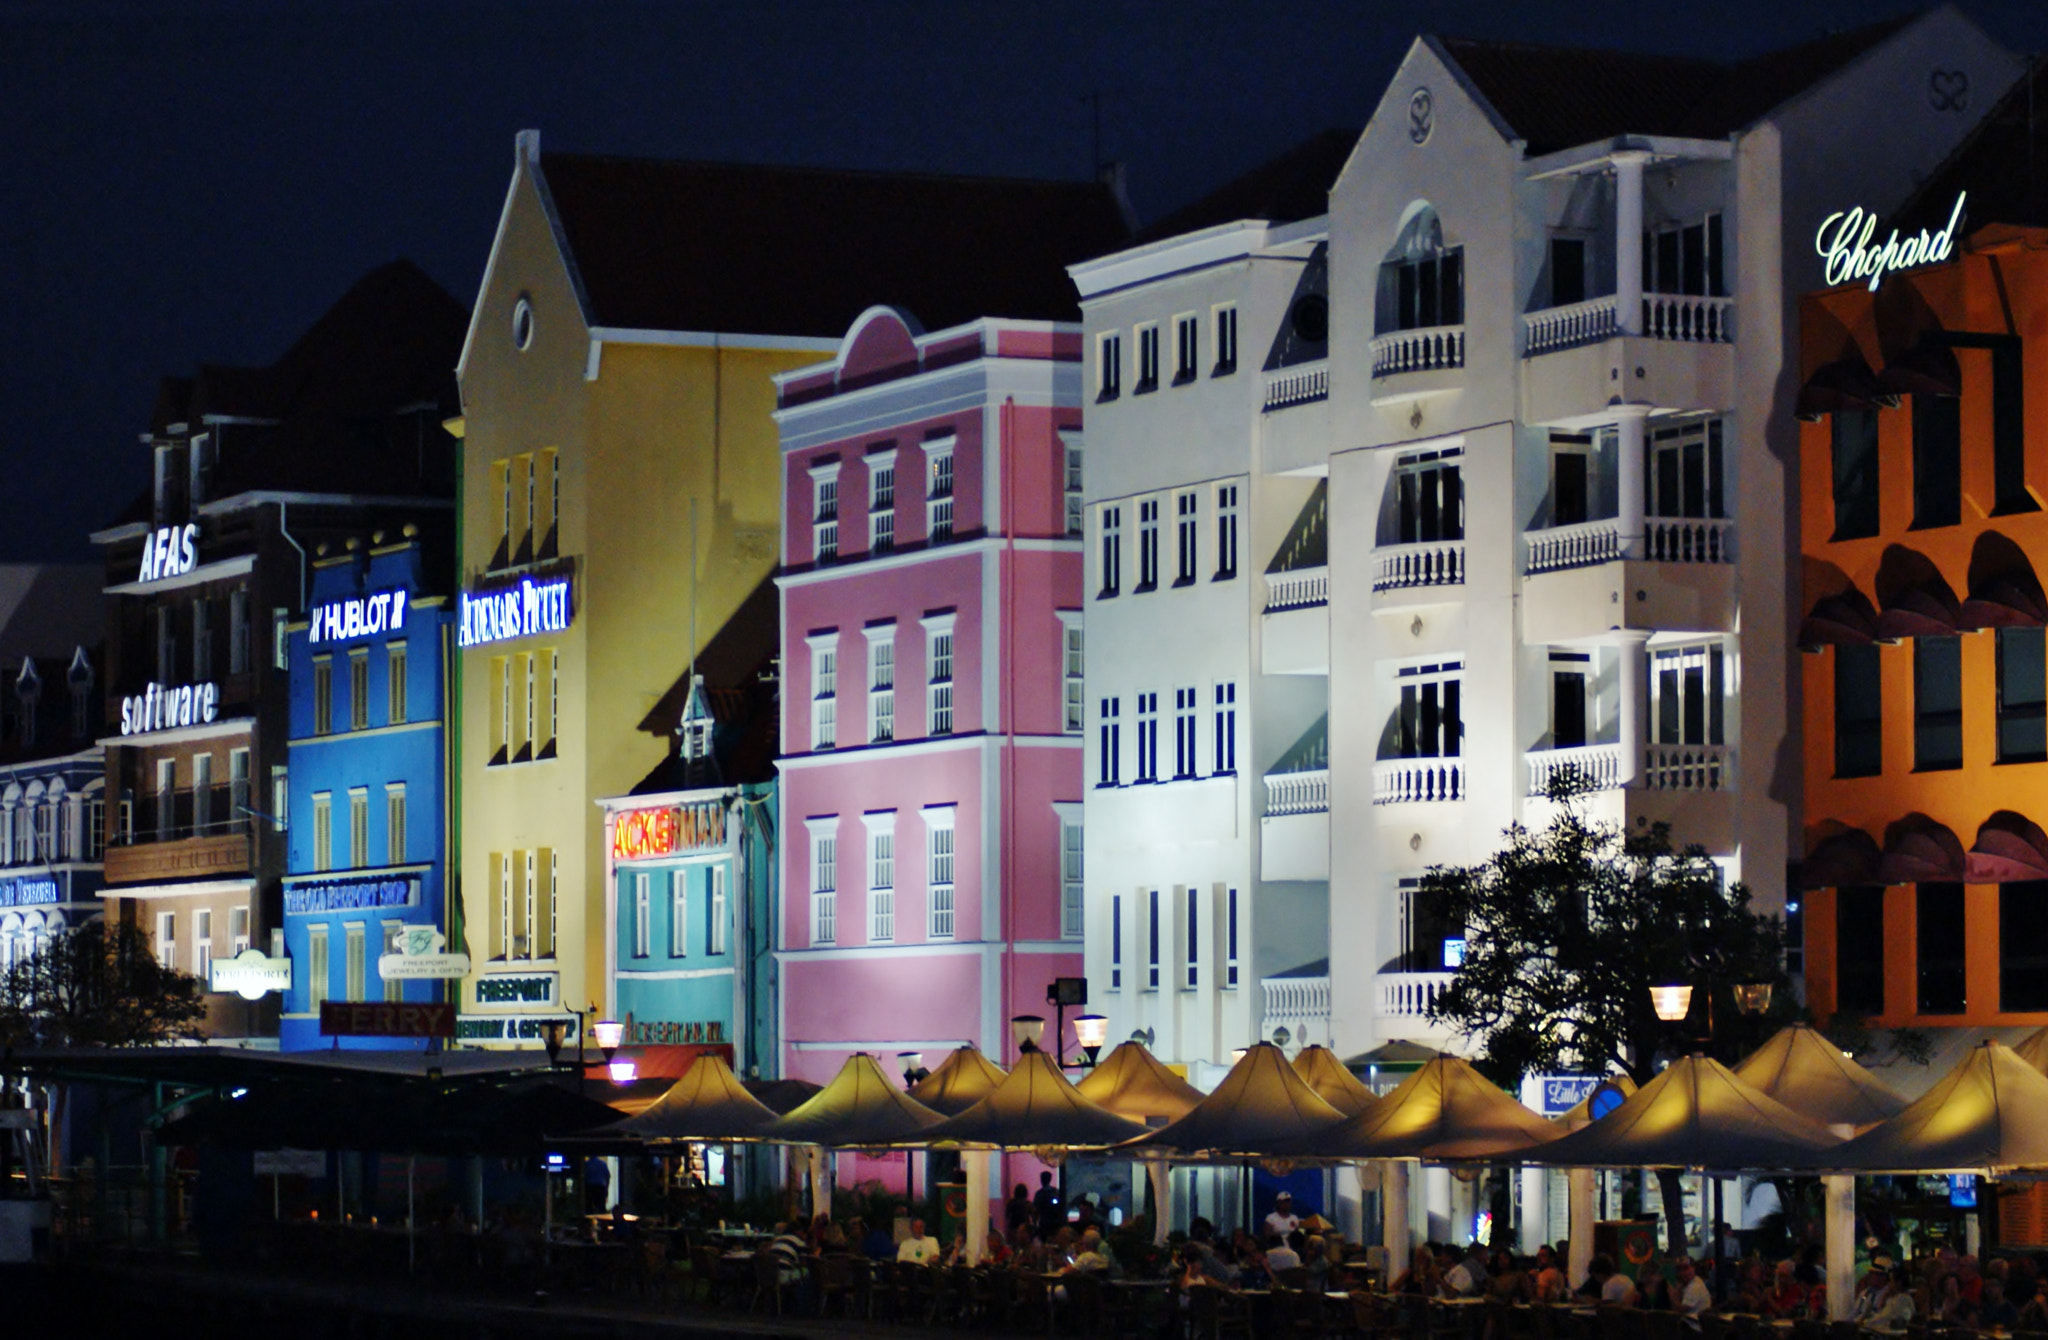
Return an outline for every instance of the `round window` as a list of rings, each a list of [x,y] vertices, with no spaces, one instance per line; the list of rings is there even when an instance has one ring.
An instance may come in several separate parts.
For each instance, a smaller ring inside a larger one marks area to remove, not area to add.
[[[515,347],[523,351],[529,348],[532,342],[534,321],[532,306],[528,298],[521,296],[516,302],[512,316],[512,336]]]
[[[1295,336],[1305,342],[1315,344],[1326,343],[1329,331],[1329,314],[1327,298],[1319,294],[1308,294],[1296,301],[1291,311],[1290,320]]]

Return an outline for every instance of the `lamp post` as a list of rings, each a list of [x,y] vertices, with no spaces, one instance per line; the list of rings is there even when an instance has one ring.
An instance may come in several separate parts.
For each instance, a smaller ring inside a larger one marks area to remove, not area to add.
[[[1047,986],[1046,1003],[1055,1007],[1055,1041],[1054,1058],[1056,1066],[1064,1070],[1064,1010],[1069,1007],[1084,1007],[1088,1004],[1087,981],[1086,977],[1059,977]]]
[[[625,1028],[623,1024],[613,1020],[602,1020],[590,1027],[606,1062],[611,1080],[616,1084],[631,1083],[636,1077],[636,1066],[631,1057],[624,1061],[617,1060],[615,1055],[623,1040]]]
[[[1013,1042],[1020,1056],[1040,1049],[1045,1023],[1043,1016],[1031,1015],[1012,1016],[1010,1023]]]
[[[545,1020],[541,1026],[542,1040],[548,1056],[550,1068],[558,1068],[564,1044],[567,1020],[563,1018]],[[585,1024],[588,1012],[565,1007],[566,1013],[574,1015],[577,1020],[577,1072],[579,1097],[584,1095],[584,1046]]]
[[[923,1066],[923,1057],[921,1051],[905,1051],[898,1054],[898,1059],[901,1065],[906,1091],[910,1090],[929,1076],[930,1071]],[[915,1150],[905,1149],[906,1182],[906,1201],[915,1204]]]
[[[1096,1065],[1099,1053],[1106,1041],[1109,1021],[1105,1015],[1087,1014],[1077,1017],[1075,1028],[1076,1038],[1084,1057],[1082,1065],[1088,1069]]]

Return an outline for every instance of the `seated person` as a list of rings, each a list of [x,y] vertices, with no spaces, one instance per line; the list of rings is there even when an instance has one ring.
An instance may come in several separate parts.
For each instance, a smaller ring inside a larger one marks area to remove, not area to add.
[[[1443,1276],[1443,1291],[1446,1297],[1477,1297],[1485,1290],[1488,1277],[1482,1247],[1475,1241],[1468,1248],[1462,1259],[1452,1266]]]
[[[2007,1298],[2004,1284],[1999,1279],[1986,1277],[1982,1286],[1982,1302],[1978,1312],[1977,1323],[1980,1329],[2011,1330],[2019,1326],[2019,1311]]]
[[[1533,1272],[1530,1277],[1530,1289],[1533,1300],[1538,1303],[1553,1304],[1565,1301],[1568,1280],[1560,1266],[1556,1251],[1548,1243],[1538,1247]]]
[[[861,1254],[872,1260],[881,1261],[894,1260],[897,1254],[897,1248],[888,1229],[879,1220],[858,1240],[858,1248]]]
[[[1303,1264],[1300,1254],[1285,1238],[1276,1235],[1269,1238],[1264,1249],[1264,1259],[1268,1274],[1276,1276],[1280,1271],[1301,1268]]]
[[[1863,1322],[1866,1329],[1887,1334],[1902,1333],[1913,1320],[1914,1308],[1910,1279],[1904,1267],[1893,1267],[1877,1302]]]
[[[927,1234],[923,1220],[915,1217],[910,1224],[910,1234],[897,1247],[895,1258],[899,1263],[926,1265],[937,1264],[940,1256],[940,1246],[936,1238]]]
[[[1795,1263],[1789,1259],[1778,1262],[1771,1285],[1761,1299],[1761,1314],[1771,1318],[1795,1319],[1804,1315],[1810,1298],[1810,1290],[1798,1284]]]
[[[1596,1255],[1594,1262],[1596,1272],[1604,1260],[1606,1269],[1604,1276],[1599,1276],[1600,1282],[1598,1298],[1602,1304],[1617,1306],[1635,1306],[1637,1302],[1637,1287],[1634,1281],[1616,1269],[1611,1259]]]

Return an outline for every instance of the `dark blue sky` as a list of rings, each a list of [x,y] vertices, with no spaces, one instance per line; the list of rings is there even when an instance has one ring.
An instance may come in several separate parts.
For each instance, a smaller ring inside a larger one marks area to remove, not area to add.
[[[0,559],[86,555],[85,533],[119,509],[145,479],[141,432],[158,377],[206,362],[268,363],[361,273],[398,255],[414,258],[465,303],[473,299],[507,181],[515,131],[538,126],[549,146],[595,152],[1075,178],[1091,164],[1089,91],[1103,93],[1103,153],[1128,163],[1134,203],[1150,219],[1326,125],[1359,125],[1416,31],[1737,57],[1902,11],[1911,5],[1812,0],[1450,0],[1422,6],[1375,0],[1269,0],[1255,4],[1097,0],[907,0],[606,3],[602,0],[189,0],[0,0],[0,500]],[[1962,7],[2015,50],[2038,50],[2048,38],[2048,11],[2036,0],[1973,0]]]

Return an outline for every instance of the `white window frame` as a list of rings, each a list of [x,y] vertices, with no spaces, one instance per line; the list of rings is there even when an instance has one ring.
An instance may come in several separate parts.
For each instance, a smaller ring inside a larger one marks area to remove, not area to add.
[[[1133,394],[1146,394],[1158,389],[1160,364],[1159,329],[1156,322],[1138,324],[1133,331],[1137,354],[1136,376],[1133,387]]]
[[[868,706],[867,739],[870,743],[889,743],[896,739],[896,690],[895,623],[889,623],[866,627],[862,630],[866,643],[866,669]]]
[[[1061,436],[1064,446],[1063,494],[1064,508],[1064,532],[1067,537],[1077,539],[1083,535],[1085,514],[1084,501],[1085,457],[1079,433],[1062,432]]]
[[[1162,894],[1158,888],[1148,889],[1145,907],[1147,918],[1145,937],[1146,945],[1146,972],[1145,991],[1155,992],[1159,991],[1161,976],[1162,936],[1171,933],[1170,925],[1162,929]],[[1170,922],[1172,909],[1165,908],[1166,920]]]
[[[1086,692],[1085,683],[1085,626],[1083,612],[1079,610],[1057,610],[1055,614],[1061,625],[1062,709],[1062,729],[1065,734],[1080,735],[1084,732]]]
[[[957,935],[957,836],[957,808],[949,805],[927,807],[922,811],[926,834],[927,938],[933,941],[951,941]]]
[[[403,781],[385,784],[387,833],[387,865],[396,866],[405,864],[407,860],[407,786]]]
[[[1174,763],[1173,780],[1193,779],[1199,776],[1198,721],[1200,709],[1199,692],[1195,686],[1177,686],[1174,690]]]
[[[1098,710],[1098,786],[1111,787],[1121,785],[1121,701],[1119,696],[1109,695],[1100,699]]]
[[[313,811],[311,864],[314,872],[326,872],[334,868],[332,860],[332,792],[320,791],[312,794]]]
[[[810,745],[813,752],[836,748],[837,722],[836,707],[840,633],[836,628],[810,634],[806,639],[811,665],[811,694]]]
[[[1199,375],[1199,342],[1200,318],[1197,312],[1184,312],[1174,316],[1174,329],[1176,337],[1176,368],[1173,384],[1180,385],[1195,381]]]
[[[710,885],[707,933],[707,955],[721,955],[727,952],[728,885],[729,867],[721,862],[710,866]]]
[[[863,814],[863,824],[866,834],[866,864],[869,918],[868,942],[878,944],[892,943],[896,940],[895,847],[896,813],[889,811]]]
[[[1137,694],[1135,719],[1137,728],[1137,765],[1134,777],[1134,783],[1155,783],[1160,780],[1158,772],[1158,731],[1159,727],[1158,696],[1156,690]]]
[[[924,616],[920,621],[926,640],[927,698],[927,736],[953,735],[956,727],[955,704],[956,613]]]
[[[1122,394],[1122,331],[1110,331],[1097,335],[1096,353],[1097,399],[1103,401],[1116,399]]]
[[[1157,496],[1139,498],[1137,502],[1138,580],[1133,590],[1138,592],[1155,591],[1159,583],[1160,568],[1159,563],[1159,500]]]
[[[1194,584],[1198,580],[1199,548],[1200,494],[1197,489],[1175,491],[1176,575],[1173,583],[1176,587]]]
[[[689,920],[689,878],[692,867],[685,866],[670,870],[670,922],[669,955],[671,959],[684,959],[688,958]]]
[[[869,552],[876,554],[891,552],[895,546],[895,510],[897,450],[893,447],[870,450],[865,459],[869,484]]]
[[[177,966],[177,913],[173,911],[159,911],[156,916],[156,946],[159,963],[167,969],[175,970]]]
[[[634,871],[632,878],[632,958],[645,960],[651,952],[651,897],[652,873],[648,871]]]
[[[1228,375],[1236,370],[1238,359],[1238,310],[1235,303],[1220,303],[1211,308],[1212,342],[1216,352],[1211,376]]]
[[[1122,507],[1120,503],[1101,506],[1098,515],[1098,573],[1099,581],[1098,598],[1110,598],[1119,594],[1121,587],[1121,571]]]
[[[951,542],[955,533],[956,463],[955,459],[956,435],[949,433],[926,440],[921,444],[925,457],[926,503],[926,532],[928,544],[935,545]]]
[[[357,869],[369,866],[368,836],[369,822],[368,787],[351,787],[348,791],[350,829],[349,834],[349,864],[347,868]]]
[[[1213,580],[1231,580],[1237,576],[1239,563],[1241,483],[1232,481],[1215,485],[1213,502],[1216,522],[1216,568]]]
[[[1235,681],[1216,681],[1212,691],[1212,775],[1232,775],[1236,772],[1237,718],[1237,686]]]
[[[813,946],[829,946],[836,943],[837,838],[840,820],[838,815],[818,818],[806,818],[805,825],[809,835],[810,941]]]
[[[194,911],[194,934],[193,972],[201,984],[202,991],[210,990],[210,970],[212,958],[212,909],[201,908]]]
[[[1226,914],[1224,931],[1223,956],[1224,970],[1221,985],[1224,990],[1236,990],[1239,985],[1239,947],[1240,941],[1239,900],[1240,894],[1237,888],[1231,887],[1226,890]]]
[[[1108,990],[1119,993],[1123,986],[1123,958],[1124,938],[1123,895],[1119,893],[1110,896],[1110,973]]]
[[[839,534],[839,481],[841,463],[836,460],[811,465],[808,472],[812,481],[812,535],[813,541],[812,558],[815,565],[822,566],[837,562],[840,553]]]
[[[1185,951],[1184,975],[1180,988],[1186,992],[1199,989],[1200,974],[1199,969],[1201,936],[1200,932],[1202,893],[1200,886],[1187,886],[1185,890],[1183,935]]]
[[[1061,890],[1060,937],[1065,940],[1076,941],[1083,939],[1085,925],[1085,859],[1084,806],[1077,802],[1055,802],[1053,807],[1059,822],[1061,839],[1060,866]]]
[[[251,947],[251,910],[246,904],[230,909],[230,924],[231,952],[237,954]]]
[[[530,961],[540,957],[539,951],[540,897],[537,848],[523,851],[523,879],[522,896],[526,942],[524,958]]]

